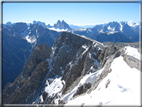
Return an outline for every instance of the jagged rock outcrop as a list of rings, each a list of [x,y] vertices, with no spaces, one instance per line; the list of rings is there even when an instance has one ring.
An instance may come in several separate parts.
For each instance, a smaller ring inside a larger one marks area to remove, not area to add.
[[[91,84],[89,83],[85,83],[85,84],[80,86],[77,91],[74,95],[74,97],[77,95],[83,94],[84,93],[89,89],[91,88]]]
[[[58,75],[59,76],[60,76],[62,81],[65,81],[65,84],[62,90],[61,91],[64,95],[71,85],[72,89],[76,85],[72,86],[72,85],[78,78],[90,72],[95,72],[98,68],[99,70],[99,61],[100,61],[98,56],[102,53],[101,52],[105,46],[102,44],[96,41],[86,37],[70,33],[62,32],[62,33],[57,39],[53,46],[52,50],[53,56],[52,66],[51,70],[48,75],[47,78],[53,78]],[[52,96],[53,97],[47,95],[47,98],[45,98],[49,100],[45,100],[44,103],[47,104],[54,103],[54,98],[55,98],[59,95],[57,94],[56,94]],[[49,94],[48,91],[47,93]]]
[[[114,53],[120,49],[116,46],[114,45],[110,45],[112,46],[109,46],[105,48],[104,49],[101,53],[99,57],[101,61],[100,64],[100,68],[104,67],[104,66],[106,62],[111,56],[111,55],[116,54]]]
[[[23,69],[24,74],[24,78],[31,76],[31,74],[38,64],[42,61],[48,58],[49,58],[51,52],[51,48],[47,46],[47,45],[43,43],[42,45],[40,44],[37,45],[30,56],[29,57]]]
[[[37,45],[35,49],[34,49],[32,53],[29,57],[25,65],[21,74],[17,77],[13,83],[7,85],[4,90],[3,93],[3,103],[8,104],[28,104],[32,102],[35,98],[40,91],[41,93],[41,90],[44,84],[44,79],[49,70],[49,63],[46,61],[44,60],[50,57],[51,50],[50,46],[49,48],[46,44],[40,44],[38,45]]]
[[[142,71],[140,67],[142,65],[140,65],[142,62],[142,61],[141,61],[138,59],[129,55],[127,55],[126,51],[125,53],[126,49],[124,46],[121,50],[122,51],[121,55],[123,55],[124,59],[124,60],[130,67],[135,68],[141,71]]]
[[[121,52],[117,46],[113,45],[111,46],[105,47],[103,51],[101,53],[99,57],[100,59],[100,69],[103,68],[104,68],[102,71],[102,73],[98,75],[94,83],[91,88],[86,92],[88,93],[92,92],[91,91],[96,89],[98,85],[108,74],[109,73],[113,70],[110,68],[111,64],[115,58],[120,56],[121,54]],[[110,82],[109,80],[108,80],[105,87],[107,88],[107,87]]]

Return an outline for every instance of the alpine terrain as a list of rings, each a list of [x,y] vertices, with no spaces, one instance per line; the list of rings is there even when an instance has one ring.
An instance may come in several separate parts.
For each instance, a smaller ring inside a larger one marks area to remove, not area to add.
[[[19,36],[19,41],[23,36],[25,38],[22,43],[30,43],[25,41],[28,40],[34,43],[30,44],[32,51],[25,63],[22,71],[17,78],[13,82],[6,85],[3,91],[3,103],[6,107],[6,104],[25,104],[22,106],[26,106],[26,104],[32,104],[28,106],[35,106],[38,104],[44,104],[50,106],[56,106],[60,105],[64,106],[75,105],[82,106],[95,105],[97,106],[108,105],[139,106],[141,105],[140,96],[141,61],[140,57],[141,53],[140,52],[139,47],[125,45],[121,47],[118,45],[107,45],[107,43],[100,43],[111,40],[104,36],[110,35],[111,39],[118,40],[119,37],[120,42],[131,41],[130,37],[123,36],[127,34],[127,30],[122,32],[118,31],[116,37],[113,38],[110,32],[106,32],[102,34],[104,41],[100,41],[99,36],[101,34],[87,33],[88,37],[81,34],[77,34],[77,30],[72,30],[68,28],[71,31],[65,32],[56,32],[49,29],[33,23],[30,27],[24,27],[28,30],[24,30],[25,32],[21,34],[21,33],[18,29],[14,36],[9,34],[6,35],[13,37]],[[44,39],[49,34],[56,33],[61,35],[54,35],[50,37],[55,41],[52,46],[47,44],[48,38]],[[65,24],[60,26],[61,23],[59,20],[58,23],[53,26],[58,27],[70,27]],[[25,50],[30,47],[22,47],[21,52]],[[28,36],[24,36],[29,30],[31,31]],[[6,30],[13,32],[13,27]],[[44,40],[45,43],[38,42],[38,40]],[[32,32],[39,32],[34,35],[33,36]],[[113,26],[117,25],[117,23],[114,24],[109,24]],[[122,24],[124,29],[125,24]],[[112,27],[107,26],[107,29]],[[92,36],[97,35],[96,38]],[[95,38],[95,40],[90,38]],[[87,32],[87,30],[84,31]]]
[[[9,21],[8,23],[3,25],[3,35],[2,39],[3,53],[3,80],[2,78],[3,84],[3,89],[7,83],[11,82],[11,83],[16,79],[21,72],[29,56],[35,47],[40,43],[45,43],[47,46],[52,47],[53,43],[54,43],[56,38],[62,33],[60,32],[54,31],[47,28],[37,23],[33,22],[33,24],[29,24],[22,22],[20,22],[12,24]]]

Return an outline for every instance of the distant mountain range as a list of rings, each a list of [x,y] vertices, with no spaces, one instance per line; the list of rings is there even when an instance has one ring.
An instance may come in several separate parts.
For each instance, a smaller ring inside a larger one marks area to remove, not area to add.
[[[93,39],[96,39],[97,40],[99,36],[97,35],[105,35],[102,33],[110,34],[115,36],[118,35],[118,36],[123,34],[123,36],[127,37],[125,39],[126,40],[121,40],[124,38],[121,38],[121,35],[120,38],[121,39],[113,40],[113,42],[138,42],[139,40],[139,24],[135,23],[130,24],[130,22],[119,22],[121,23],[115,22],[110,22],[107,24],[103,24],[97,25],[91,28],[84,28],[73,30],[72,32],[77,34],[84,35]],[[106,40],[102,41],[99,42],[107,42],[107,40],[105,41]],[[127,41],[126,39],[127,38]]]
[[[107,34],[111,33],[111,35],[119,35],[121,32],[121,36],[123,34],[127,39],[128,40],[124,39],[126,40],[120,40],[124,38],[119,37],[121,38],[116,40],[112,40],[115,42],[138,42],[139,40],[139,23],[137,23],[129,21],[125,21],[117,22],[115,21],[103,24],[95,25],[94,26],[90,25],[82,26],[71,25],[67,24],[63,19],[62,21],[58,20],[57,23],[52,26],[49,23],[47,26],[44,22],[38,21],[33,21],[33,24],[37,24],[43,26],[44,28],[48,28],[50,30],[54,30],[58,32],[67,31],[67,32],[71,32],[77,34],[83,35],[91,38],[94,39],[98,40],[96,35],[105,35],[100,33],[107,33]],[[10,22],[6,23],[6,25],[13,25],[11,24],[13,23]],[[102,42],[106,42],[108,41],[104,41]]]
[[[45,43],[48,47],[52,47],[56,39],[61,33],[63,31],[70,32],[76,34],[83,35],[90,38],[94,39],[100,42],[109,42],[107,41],[114,42],[138,42],[139,40],[139,24],[131,22],[110,22],[106,24],[95,25],[95,26],[88,28],[84,28],[77,26],[75,27],[78,29],[73,29],[73,26],[68,25],[64,20],[62,21],[58,20],[57,23],[52,26],[50,24],[46,25],[44,22],[38,21],[32,21],[34,22],[29,24],[21,22],[14,23],[8,22],[5,24],[3,24],[3,88],[9,82],[13,82],[15,79],[21,72],[23,68],[25,63],[35,47],[39,44]]]

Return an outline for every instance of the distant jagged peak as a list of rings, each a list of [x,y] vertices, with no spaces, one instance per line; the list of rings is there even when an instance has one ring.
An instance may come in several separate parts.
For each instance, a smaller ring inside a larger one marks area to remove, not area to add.
[[[58,20],[56,24],[55,23],[53,27],[61,29],[66,29],[71,30],[70,26],[63,20],[62,21]]]
[[[59,20],[58,19],[57,23],[62,23],[60,24],[65,23],[67,23],[63,20],[61,21]]]
[[[59,19],[57,22],[57,24],[61,24],[62,23]],[[54,25],[55,25],[55,24],[54,23]]]

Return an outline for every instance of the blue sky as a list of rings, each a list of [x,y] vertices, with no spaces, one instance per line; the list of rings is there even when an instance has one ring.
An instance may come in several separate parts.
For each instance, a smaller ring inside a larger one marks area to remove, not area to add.
[[[138,3],[3,3],[3,23],[10,21],[13,23],[18,22],[22,22],[31,23],[34,21],[33,20],[45,22],[46,24],[50,24],[52,25],[58,21],[56,20],[63,20],[69,24],[84,25],[90,24],[94,24],[107,23],[113,21],[119,21],[117,22],[124,21],[128,21],[139,22],[140,16],[139,10],[140,4]]]

